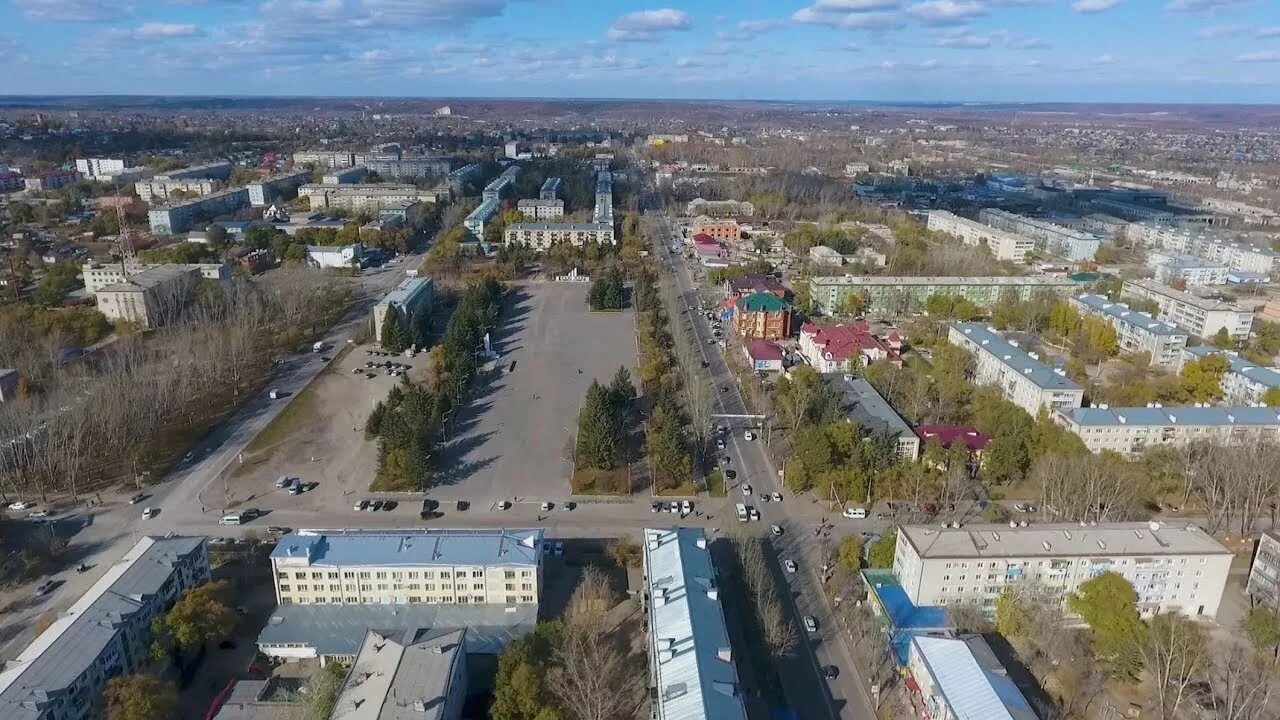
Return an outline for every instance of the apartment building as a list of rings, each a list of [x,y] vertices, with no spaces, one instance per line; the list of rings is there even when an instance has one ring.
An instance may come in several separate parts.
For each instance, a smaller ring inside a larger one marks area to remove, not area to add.
[[[205,195],[218,191],[224,187],[223,181],[215,179],[201,178],[178,178],[172,179],[157,177],[147,181],[135,182],[135,191],[139,198],[145,202],[150,203],[168,200],[172,197],[176,199],[185,197]]]
[[[563,217],[564,213],[564,201],[559,199],[538,199],[522,199],[517,202],[517,210],[527,218],[537,221]]]
[[[1235,341],[1241,341],[1248,338],[1254,314],[1251,310],[1223,301],[1204,298],[1146,279],[1124,281],[1121,293],[1123,298],[1128,297],[1154,301],[1160,309],[1155,318],[1175,325],[1191,334],[1203,338],[1212,337],[1221,329],[1225,329],[1229,338]]]
[[[949,637],[919,634],[911,636],[905,669],[915,688],[908,682],[908,689],[917,695],[930,720],[1038,720],[1038,716],[1017,687],[1007,676],[1007,671],[980,635]]]
[[[125,172],[126,168],[126,163],[124,159],[116,158],[79,158],[75,161],[77,173],[90,180],[108,180]]]
[[[1126,231],[1128,239],[1140,243],[1145,247],[1173,253],[1194,255],[1209,261],[1223,264],[1232,270],[1270,275],[1275,268],[1280,255],[1269,248],[1232,240],[1212,231],[1196,230],[1156,223],[1136,223]]]
[[[339,691],[330,716],[335,720],[460,720],[467,693],[467,629],[437,631],[421,628],[411,628],[404,631],[390,632],[368,629]]]
[[[931,210],[928,214],[927,228],[932,231],[945,233],[956,237],[971,246],[986,246],[995,259],[1020,263],[1025,261],[1027,253],[1035,249],[1035,241],[1028,237],[996,228],[941,210]]]
[[[232,277],[232,269],[225,263],[161,264],[150,264],[135,261],[126,263],[128,272],[126,274],[126,267],[119,263],[89,263],[82,267],[82,280],[87,294],[94,295],[103,288],[127,281],[129,277],[153,268],[174,266],[198,271],[201,277],[220,282],[229,282]]]
[[[706,235],[723,242],[740,240],[740,227],[736,220],[725,218],[713,218],[705,215],[696,217],[693,221],[690,231],[690,235]]]
[[[972,353],[975,360],[974,383],[996,386],[1006,399],[1022,408],[1035,417],[1043,406],[1051,411],[1062,408],[1079,408],[1083,401],[1083,388],[1067,377],[1062,369],[1050,367],[1042,362],[1037,354],[1025,351],[1014,341],[1009,341],[991,327],[975,321],[950,325],[947,341]]]
[[[309,183],[298,187],[298,196],[308,198],[311,210],[338,208],[357,213],[362,212],[377,213],[390,205],[406,202],[423,202],[434,203],[449,200],[449,189],[438,186],[430,189],[420,189],[411,184],[383,183],[361,184],[322,184]]]
[[[699,718],[713,718],[717,720],[743,720],[747,717],[743,697],[719,592],[718,577],[703,528],[674,528],[670,529],[646,529],[642,558],[649,631],[647,637],[651,694],[651,717],[655,720],[693,720]]]
[[[1276,408],[1245,406],[1211,407],[1206,403],[1202,406],[1164,407],[1156,402],[1150,407],[1110,407],[1102,404],[1096,407],[1063,409],[1053,415],[1055,422],[1079,437],[1091,452],[1109,450],[1128,456],[1137,456],[1153,445],[1177,446],[1199,440],[1228,444],[1249,443],[1280,440],[1280,412]]]
[[[821,313],[829,315],[841,313],[850,295],[861,295],[866,302],[866,312],[894,316],[922,312],[929,297],[936,294],[947,294],[962,297],[985,309],[993,308],[1002,296],[1026,301],[1041,294],[1061,297],[1073,292],[1079,284],[1068,278],[1041,276],[955,277],[934,276],[918,277],[887,276],[816,276],[810,279],[811,300]]]
[[[505,228],[504,243],[521,243],[532,249],[544,251],[556,243],[569,243],[576,246],[581,246],[590,243],[616,245],[616,238],[612,223],[516,223]]]
[[[543,530],[535,529],[432,530],[428,529],[370,530],[299,530],[282,538],[270,556],[278,604],[415,604],[528,605],[538,603],[542,580],[540,564],[543,553]]]
[[[507,190],[514,182],[521,170],[520,165],[511,165],[504,170],[500,175],[489,183],[482,191],[482,201],[487,202],[493,200],[500,201]]]
[[[162,180],[208,179],[228,181],[232,173],[233,167],[230,162],[219,161],[170,171],[155,175],[155,179]]]
[[[917,606],[973,605],[990,615],[999,596],[1007,587],[1032,582],[1063,596],[1077,590],[1080,584],[1106,572],[1115,572],[1130,582],[1138,596],[1138,610],[1145,618],[1160,612],[1179,612],[1192,617],[1214,617],[1218,611],[1233,556],[1231,551],[1195,525],[1134,522],[1118,522],[1081,525],[1074,523],[1042,523],[1016,529],[1003,524],[971,524],[959,527],[927,525],[899,525],[893,570],[909,600]]]
[[[501,200],[496,198],[485,199],[470,213],[465,218],[463,224],[477,240],[483,240],[486,223],[495,215],[501,204]]]
[[[754,213],[754,206],[750,201],[727,200],[709,200],[698,197],[688,202],[686,212],[690,217],[702,215],[721,218],[744,217],[751,217]]]
[[[810,261],[818,265],[822,265],[832,267],[841,267],[844,263],[845,258],[841,253],[831,248],[821,245],[817,245],[810,248],[809,253],[809,257]]]
[[[1251,565],[1246,587],[1246,592],[1255,605],[1273,610],[1280,610],[1280,532],[1270,528],[1262,533]]]
[[[431,278],[416,277],[403,280],[374,306],[372,313],[372,319],[375,341],[381,343],[383,326],[387,312],[397,312],[403,324],[417,312],[431,313],[434,291],[434,284]]]
[[[1152,365],[1168,368],[1176,368],[1181,365],[1183,351],[1186,347],[1188,335],[1171,325],[1157,320],[1148,314],[1130,309],[1126,304],[1113,302],[1104,296],[1093,294],[1082,294],[1070,299],[1070,305],[1083,315],[1102,318],[1115,329],[1120,350],[1127,353],[1148,353]]]
[[[1202,207],[1211,211],[1241,218],[1246,222],[1268,225],[1275,224],[1280,216],[1277,212],[1271,209],[1230,200],[1211,198],[1204,198],[1201,202]]]
[[[250,183],[246,187],[249,193],[250,206],[261,207],[297,197],[297,189],[311,180],[311,173],[307,171],[297,171],[278,174]]]
[[[1092,234],[1046,220],[1029,217],[993,208],[988,208],[980,211],[978,218],[982,223],[1034,240],[1037,247],[1053,255],[1077,262],[1094,259],[1102,238]]]
[[[24,189],[30,191],[47,191],[57,189],[75,182],[77,178],[77,172],[70,170],[50,170],[31,177],[25,177],[23,181]]]
[[[547,177],[540,189],[539,194],[539,200],[557,200],[562,186],[562,179],[558,177]]]
[[[1226,284],[1232,271],[1226,266],[1194,255],[1177,253],[1152,252],[1147,254],[1147,264],[1153,271],[1154,278],[1158,283],[1169,285],[1179,282],[1188,287]]]
[[[355,153],[349,150],[308,150],[295,152],[293,156],[294,165],[310,165],[322,169],[328,169],[350,167],[358,164],[355,160]]]
[[[840,395],[840,410],[847,421],[869,434],[883,434],[896,438],[898,455],[905,460],[914,460],[919,456],[920,439],[908,423],[898,414],[887,400],[865,379],[841,373],[831,373],[822,375],[826,386]]]
[[[101,716],[100,698],[103,687],[113,677],[139,671],[149,665],[151,620],[171,608],[183,591],[209,581],[210,571],[205,537],[143,537],[119,560],[106,569],[100,578],[0,672],[0,716],[8,720],[87,720]]]
[[[385,179],[394,180],[414,178],[437,178],[445,176],[450,172],[451,164],[449,158],[422,156],[399,156],[382,158],[365,159],[363,165],[371,172],[375,172]]]
[[[131,323],[143,329],[149,329],[161,326],[171,320],[187,303],[191,293],[200,277],[200,272],[194,268],[182,265],[164,265],[153,267],[131,276],[126,281],[100,288],[96,293],[97,308],[107,319]]]
[[[244,188],[231,188],[187,200],[182,200],[150,210],[148,216],[151,231],[158,235],[171,235],[186,232],[201,223],[210,221],[221,215],[230,214],[249,205],[249,191]]]
[[[1138,204],[1124,200],[1105,197],[1094,197],[1089,200],[1093,207],[1108,214],[1117,216],[1131,222],[1148,222],[1162,224],[1170,224],[1181,223],[1189,225],[1223,225],[1227,222],[1226,218],[1210,213],[1198,212],[1194,210],[1166,205],[1156,207]]]
[[[335,185],[354,184],[363,182],[369,173],[369,168],[364,165],[357,165],[348,167],[334,168],[322,175],[321,184],[328,185]]]
[[[613,184],[613,174],[605,169],[597,173],[597,178],[593,216],[593,223],[606,224],[612,227],[614,219],[612,190]]]
[[[1229,369],[1223,374],[1220,384],[1224,394],[1223,401],[1230,405],[1254,405],[1262,403],[1263,397],[1267,390],[1280,388],[1280,372],[1273,368],[1260,366],[1242,357],[1236,352],[1224,351],[1208,346],[1198,346],[1183,349],[1178,369],[1181,370],[1181,363],[1200,359],[1210,355],[1220,355],[1228,361]]]

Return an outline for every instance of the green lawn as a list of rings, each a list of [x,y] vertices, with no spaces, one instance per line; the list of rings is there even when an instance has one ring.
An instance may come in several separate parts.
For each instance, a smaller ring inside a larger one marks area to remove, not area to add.
[[[287,402],[286,407],[245,447],[245,454],[251,455],[272,449],[290,437],[315,409],[314,387],[316,379],[332,371],[353,348],[354,344],[346,344],[333,358],[322,372]]]

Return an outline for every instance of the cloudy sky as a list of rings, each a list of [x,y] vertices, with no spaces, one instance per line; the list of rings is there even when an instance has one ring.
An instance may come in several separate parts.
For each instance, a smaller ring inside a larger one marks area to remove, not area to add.
[[[1280,102],[1280,0],[659,0],[655,4],[628,0],[0,0],[0,46],[10,62],[0,77],[0,94],[57,94],[72,93],[708,98],[939,101],[1008,101]]]

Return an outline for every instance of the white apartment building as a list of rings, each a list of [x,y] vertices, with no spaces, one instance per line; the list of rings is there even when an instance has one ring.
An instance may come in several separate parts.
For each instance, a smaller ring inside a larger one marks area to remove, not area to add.
[[[613,225],[609,223],[517,223],[506,227],[504,235],[504,243],[521,243],[532,249],[543,251],[558,243],[569,243],[576,246],[580,246],[591,243],[612,245],[616,243]]]
[[[149,224],[152,232],[159,235],[167,235],[183,233],[200,223],[209,221],[223,215],[231,214],[249,204],[249,192],[246,188],[233,187],[194,198],[179,201],[151,209],[148,213]]]
[[[167,323],[187,304],[190,294],[200,277],[199,271],[191,266],[181,265],[159,265],[130,276],[126,281],[100,288],[96,293],[97,308],[107,319],[131,323],[143,329],[155,328]]]
[[[224,184],[221,180],[205,178],[193,178],[167,179],[158,177],[148,181],[142,181],[135,183],[135,191],[140,199],[148,203],[159,201],[166,201],[172,197],[177,199],[181,194],[187,196],[198,196],[205,195],[221,190]]]
[[[1227,302],[1199,297],[1147,279],[1124,281],[1121,292],[1122,298],[1128,297],[1154,301],[1159,307],[1157,319],[1173,324],[1189,333],[1203,338],[1212,337],[1221,329],[1225,329],[1232,340],[1240,341],[1248,338],[1254,315],[1253,311]]]
[[[277,174],[246,185],[249,193],[251,206],[262,207],[296,196],[298,188],[302,185],[308,183],[311,177],[311,173],[306,171],[297,171]]]
[[[282,538],[270,556],[278,604],[418,604],[527,605],[537,603],[540,595],[543,530],[535,529],[431,530],[427,529],[373,530],[299,530]]]
[[[1251,600],[1257,605],[1274,610],[1280,610],[1280,534],[1275,529],[1262,532],[1253,560],[1247,582],[1246,590]]]
[[[224,161],[214,162],[165,172],[156,175],[155,178],[161,180],[208,179],[213,179],[225,181],[229,180],[233,170],[232,163]]]
[[[710,200],[698,197],[688,202],[687,207],[687,215],[691,217],[702,215],[713,217],[751,217],[754,213],[754,206],[750,201],[727,200]]]
[[[126,164],[123,159],[115,158],[79,158],[75,161],[77,173],[91,180],[108,180],[125,172]]]
[[[1054,421],[1080,438],[1091,452],[1109,450],[1128,456],[1137,456],[1153,445],[1176,446],[1199,440],[1230,444],[1280,440],[1280,412],[1276,408],[1244,406],[1221,407],[1199,406],[1164,407],[1157,402],[1150,407],[1110,407],[1102,404],[1096,407],[1063,409],[1053,415]]]
[[[336,246],[307,246],[307,261],[310,266],[318,268],[325,268],[348,269],[359,266],[363,257],[363,243],[353,243],[348,245]]]
[[[1015,528],[1000,524],[971,524],[957,528],[932,525],[899,525],[893,571],[908,597],[915,606],[975,606],[989,614],[1004,589],[1031,582],[1065,596],[1099,574],[1113,571],[1128,580],[1138,594],[1138,609],[1145,618],[1160,612],[1179,612],[1192,617],[1214,617],[1218,611],[1233,556],[1232,552],[1194,525],[1134,522],[1082,525],[1071,523],[1045,523]]]
[[[521,170],[520,165],[511,165],[504,170],[500,175],[489,183],[482,191],[482,201],[496,200],[500,200],[508,187],[513,183]]]
[[[361,182],[369,175],[369,168],[363,164],[349,167],[335,168],[321,176],[321,184],[328,185],[332,185],[353,184]]]
[[[1041,362],[1037,354],[1025,351],[1014,342],[1007,340],[991,327],[975,321],[950,325],[947,341],[972,353],[975,360],[974,383],[994,386],[1001,390],[1004,397],[1035,417],[1043,406],[1051,411],[1063,408],[1079,408],[1083,401],[1083,388],[1068,378],[1063,370],[1051,367]]]
[[[564,201],[560,199],[548,199],[538,198],[536,199],[522,199],[517,202],[517,210],[527,218],[537,221],[560,217],[564,216]]]
[[[979,221],[996,228],[1035,240],[1038,247],[1053,255],[1077,262],[1094,259],[1102,238],[1095,235],[1049,221],[1025,216],[993,208],[980,210]]]
[[[1222,355],[1229,363],[1229,368],[1223,375],[1220,382],[1224,395],[1223,401],[1230,405],[1255,405],[1261,403],[1264,394],[1267,390],[1280,387],[1280,372],[1273,368],[1260,366],[1243,358],[1236,352],[1224,351],[1208,346],[1199,346],[1183,349],[1179,371],[1182,363],[1200,359],[1209,355]]]
[[[449,189],[440,186],[424,190],[410,184],[385,183],[363,184],[344,184],[340,185],[307,183],[298,188],[298,196],[308,198],[311,210],[339,208],[355,212],[377,213],[388,206],[406,202],[426,202],[433,203],[449,199]]]
[[[941,232],[956,236],[967,244],[973,246],[985,245],[996,259],[1020,263],[1025,261],[1027,253],[1035,249],[1035,241],[1031,238],[991,227],[956,215],[948,211],[931,210],[928,215],[927,228],[932,231]]]
[[[171,608],[183,591],[209,581],[210,574],[206,538],[175,536],[159,537],[147,536],[138,541],[121,559],[110,565],[94,584],[0,672],[0,716],[6,720],[85,720],[101,716],[100,698],[103,687],[112,678],[144,669],[149,663],[151,620]]]
[[[496,198],[484,199],[470,214],[465,217],[463,224],[471,233],[474,237],[480,240],[484,238],[485,225],[496,213],[502,202]]]
[[[1194,255],[1211,262],[1221,263],[1232,270],[1260,273],[1266,275],[1272,274],[1280,255],[1268,248],[1231,240],[1219,234],[1156,223],[1136,223],[1127,230],[1127,237],[1150,249],[1158,249],[1173,253]]]
[[[1116,330],[1118,346],[1125,353],[1149,353],[1151,365],[1175,369],[1181,364],[1182,352],[1186,347],[1188,336],[1171,325],[1157,320],[1148,314],[1133,310],[1123,303],[1116,303],[1103,296],[1094,294],[1082,294],[1070,299],[1070,303],[1080,314],[1103,318]]]
[[[1227,283],[1231,270],[1225,265],[1213,262],[1194,255],[1186,254],[1174,254],[1162,252],[1153,252],[1147,254],[1147,265],[1153,269],[1154,279],[1159,283],[1170,285],[1181,280],[1187,287],[1196,286],[1200,287]]]
[[[821,245],[817,245],[810,248],[809,254],[811,262],[820,265],[835,267],[841,267],[844,263],[844,256],[834,249]]]

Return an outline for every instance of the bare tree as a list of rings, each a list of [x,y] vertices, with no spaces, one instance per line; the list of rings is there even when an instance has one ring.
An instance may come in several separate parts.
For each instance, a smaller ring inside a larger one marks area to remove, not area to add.
[[[1050,453],[1038,458],[1029,472],[1031,479],[1039,486],[1042,509],[1056,519],[1068,521],[1094,521],[1102,522],[1127,519],[1134,516],[1142,499],[1141,486],[1130,467],[1108,458],[1090,455],[1081,457]]]
[[[1267,707],[1275,689],[1276,681],[1271,664],[1259,658],[1256,652],[1243,643],[1227,640],[1217,645],[1213,650],[1205,680],[1207,688],[1200,701],[1214,710],[1219,720],[1259,720],[1272,717]]]
[[[553,672],[552,690],[573,720],[610,720],[635,707],[643,676],[621,646],[622,640],[610,625],[609,611],[615,604],[616,596],[605,575],[594,567],[587,567],[570,601],[559,642],[555,652],[556,668]]]
[[[1176,718],[1184,704],[1191,701],[1192,689],[1201,676],[1206,660],[1207,642],[1203,627],[1180,614],[1159,614],[1149,623],[1146,641],[1142,648],[1145,669],[1151,674],[1155,690],[1155,697],[1161,720]]]

